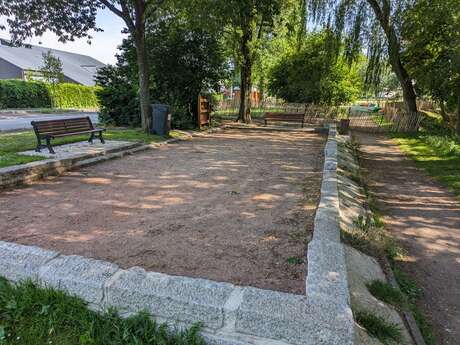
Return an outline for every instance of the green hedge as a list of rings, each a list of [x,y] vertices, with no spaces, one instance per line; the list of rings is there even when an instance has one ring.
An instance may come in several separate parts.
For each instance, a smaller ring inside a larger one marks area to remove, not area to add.
[[[99,104],[96,96],[96,92],[99,88],[98,87],[86,86],[76,84],[68,83],[60,83],[62,84],[51,85],[47,85],[52,101],[53,107],[60,108],[77,108],[79,109],[98,108]]]
[[[53,85],[37,81],[7,80],[0,80],[0,109],[9,108],[47,108],[51,107],[60,108],[87,109],[100,107],[96,95],[96,91],[101,88],[68,83],[64,83]]]
[[[45,84],[41,82],[37,82],[17,80],[0,80],[0,108],[43,108],[51,106],[51,100],[49,92]]]

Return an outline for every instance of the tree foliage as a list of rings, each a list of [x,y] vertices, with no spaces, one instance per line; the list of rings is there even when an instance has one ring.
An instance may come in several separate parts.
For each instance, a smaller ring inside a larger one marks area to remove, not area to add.
[[[198,95],[203,92],[218,91],[220,87],[220,81],[227,76],[227,65],[220,39],[220,33],[195,25],[192,17],[181,10],[172,9],[164,12],[160,20],[153,22],[147,27],[146,36],[146,43],[150,65],[150,93],[154,102],[166,103],[173,107],[173,124],[177,127],[192,126],[196,114]],[[137,88],[135,80],[137,74],[136,55],[132,39],[126,39],[121,47],[117,65],[102,69],[98,74],[97,83],[105,88],[100,93],[102,115],[106,121],[114,122],[119,125],[139,125],[139,100],[135,97]]]
[[[39,1],[35,0],[28,1],[20,0],[0,0],[0,15],[6,16],[13,43],[19,44],[28,37],[40,36],[48,30],[54,32],[62,42],[71,41],[76,38],[87,37],[89,43],[91,39],[90,31],[98,31],[95,20],[98,8],[107,8],[114,14],[122,19],[125,23],[127,32],[131,34],[135,45],[138,68],[139,91],[140,97],[142,125],[144,130],[149,131],[150,123],[149,66],[145,46],[145,37],[146,17],[154,18],[155,14],[167,0],[68,0],[64,1],[46,0]]]
[[[56,1],[52,0],[44,1],[4,0],[0,0],[0,15],[7,17],[7,22],[13,43],[19,44],[29,37],[41,36],[48,30],[56,34],[61,42],[72,41],[76,38],[81,38],[85,37],[91,39],[90,30],[97,30],[95,19],[100,2],[91,0],[78,0]],[[0,27],[0,29],[5,29],[5,27]]]
[[[333,105],[347,103],[357,98],[361,92],[362,83],[356,64],[348,65],[344,59],[335,57],[328,44],[328,38],[331,33],[327,32],[312,34],[302,43],[302,49],[289,54],[282,59],[272,70],[270,75],[269,86],[271,93],[289,102],[300,102]]]
[[[64,78],[62,61],[57,57],[52,54],[51,49],[45,53],[42,53],[42,59],[43,61],[40,70],[45,81],[50,84],[55,84],[63,82]]]
[[[226,27],[227,39],[233,53],[234,60],[240,73],[240,107],[238,120],[248,123],[251,123],[251,94],[253,83],[253,70],[256,59],[265,34],[272,30],[275,22],[275,18],[279,15],[281,9],[286,2],[285,0],[219,0],[215,1],[211,1],[214,5],[214,12],[216,16],[220,21],[222,26]]]
[[[369,65],[367,82],[374,82],[379,80],[379,76],[382,70],[382,64],[388,61],[397,77],[401,86],[407,111],[412,112],[417,111],[415,90],[410,76],[401,58],[402,49],[401,42],[401,29],[405,11],[414,0],[309,0],[309,7],[314,21],[327,27],[333,27],[336,32],[337,39],[345,41],[344,55],[349,61],[360,55],[362,47],[367,47]]]
[[[457,113],[457,130],[460,135],[460,2],[456,0],[419,0],[406,13],[402,33],[405,44],[403,58],[411,74],[416,81],[416,85],[420,93],[430,96],[440,103],[445,122],[456,123],[444,111],[445,105],[449,109],[455,109]]]

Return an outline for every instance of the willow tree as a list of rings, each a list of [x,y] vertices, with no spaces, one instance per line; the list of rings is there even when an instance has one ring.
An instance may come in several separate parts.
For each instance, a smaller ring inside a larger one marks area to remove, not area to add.
[[[369,60],[368,75],[373,75],[372,79],[377,80],[383,63],[387,60],[396,75],[403,92],[405,107],[408,112],[417,112],[416,97],[413,82],[401,57],[402,51],[400,34],[406,8],[410,6],[413,0],[308,0],[310,12],[314,21],[318,24],[334,27],[336,32],[346,43],[345,53],[349,59],[357,57],[361,51],[362,47],[367,45],[367,49]]]
[[[150,105],[149,82],[149,69],[145,44],[145,31],[147,18],[153,19],[155,14],[167,0],[69,0],[65,1],[47,0],[0,0],[0,15],[6,16],[9,29],[13,42],[19,44],[28,37],[43,35],[47,31],[51,31],[57,35],[61,42],[72,41],[76,38],[87,37],[91,41],[90,31],[100,31],[96,25],[96,17],[98,9],[107,8],[114,14],[122,19],[125,23],[127,31],[133,38],[136,49],[139,81],[139,92],[141,107],[141,120],[143,129],[148,132],[150,128]],[[0,30],[7,28],[0,26]]]

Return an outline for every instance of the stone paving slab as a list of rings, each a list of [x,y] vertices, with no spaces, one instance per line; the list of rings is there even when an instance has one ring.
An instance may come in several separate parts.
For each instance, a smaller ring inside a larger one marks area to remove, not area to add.
[[[59,175],[75,167],[97,163],[112,158],[117,158],[138,150],[143,150],[151,147],[138,142],[116,141],[109,141],[104,144],[95,144],[92,145],[86,142],[64,145],[55,147],[57,154],[53,155],[49,154],[45,148],[40,154],[32,150],[19,153],[26,155],[42,156],[48,159],[32,162],[25,164],[0,168],[0,190],[22,184],[27,184],[45,177]]]
[[[94,143],[92,144],[86,141],[78,142],[69,144],[52,146],[56,153],[54,154],[49,153],[47,148],[42,148],[40,153],[34,150],[30,150],[17,153],[21,155],[34,156],[38,156],[56,159],[60,160],[65,159],[78,157],[84,155],[89,155],[100,154],[117,149],[127,148],[132,146],[133,142],[125,141],[106,141],[105,144],[100,143],[98,139],[94,139]]]

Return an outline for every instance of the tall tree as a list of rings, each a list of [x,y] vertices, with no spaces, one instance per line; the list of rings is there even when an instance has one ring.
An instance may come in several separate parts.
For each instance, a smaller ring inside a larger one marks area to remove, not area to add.
[[[413,82],[401,58],[402,51],[400,34],[404,11],[414,0],[309,0],[310,8],[316,22],[334,26],[338,35],[345,35],[347,44],[346,54],[351,58],[356,57],[360,52],[362,44],[368,43],[368,53],[373,56],[374,62],[384,62],[383,54],[385,54],[402,88],[405,105],[408,112],[417,112],[416,97]],[[382,39],[386,42],[385,49],[381,49]],[[373,68],[380,68],[378,63],[374,63]]]
[[[442,117],[447,124],[456,125],[456,132],[460,135],[460,2],[456,0],[418,0],[406,13],[406,18],[404,22],[402,33],[404,40],[404,49],[403,60],[416,81],[417,88],[426,95],[430,96],[440,104]],[[453,110],[456,114],[456,120],[447,115],[446,107],[448,111]]]
[[[138,69],[139,88],[142,126],[144,130],[149,131],[151,126],[150,116],[149,65],[147,56],[145,39],[146,25],[146,17],[153,18],[155,14],[166,0],[98,0],[105,6],[116,15],[123,19],[131,36],[133,37],[136,50]]]
[[[247,123],[251,123],[251,96],[253,81],[253,67],[258,49],[264,34],[272,28],[274,23],[274,19],[279,12],[283,1],[281,0],[218,0],[215,7],[217,15],[222,18],[223,25],[226,25],[229,29],[230,40],[236,44],[235,51],[236,58],[240,73],[240,104],[238,120]]]
[[[77,38],[86,37],[90,40],[90,30],[99,30],[96,25],[96,15],[98,9],[106,7],[125,22],[127,30],[134,39],[137,55],[140,100],[141,106],[141,119],[143,130],[150,131],[150,104],[148,63],[145,45],[145,35],[146,17],[152,18],[166,0],[69,0],[65,1],[45,0],[0,0],[0,14],[8,17],[7,21],[14,43],[21,43],[26,37],[40,36],[48,30],[54,32],[63,42]]]

